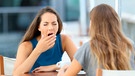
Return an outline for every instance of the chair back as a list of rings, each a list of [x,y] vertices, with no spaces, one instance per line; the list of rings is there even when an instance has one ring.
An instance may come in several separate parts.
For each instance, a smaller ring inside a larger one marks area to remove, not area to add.
[[[135,76],[135,70],[107,70],[101,69],[97,69],[96,76]]]
[[[3,56],[0,55],[0,75],[4,75],[4,61]]]

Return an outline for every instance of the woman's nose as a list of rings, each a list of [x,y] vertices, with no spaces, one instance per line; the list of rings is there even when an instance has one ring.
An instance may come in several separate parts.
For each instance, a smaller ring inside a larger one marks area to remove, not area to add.
[[[50,25],[48,28],[49,31],[53,29],[52,25],[51,27]]]

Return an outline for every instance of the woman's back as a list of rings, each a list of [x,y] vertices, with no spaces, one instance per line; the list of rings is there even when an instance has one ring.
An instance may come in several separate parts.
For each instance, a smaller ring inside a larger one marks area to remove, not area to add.
[[[85,43],[76,53],[75,56],[74,56],[77,61],[82,65],[82,67],[87,74],[85,75],[90,76],[97,76],[95,75],[96,73],[96,69],[99,68],[106,69],[102,66],[98,66],[97,61],[97,59],[92,56],[92,54],[90,46],[90,42]],[[135,70],[135,65],[134,63],[135,59],[134,61],[135,57],[133,53],[131,53],[130,62],[130,64],[132,68],[132,70]],[[134,45],[134,44],[132,41],[133,45]]]

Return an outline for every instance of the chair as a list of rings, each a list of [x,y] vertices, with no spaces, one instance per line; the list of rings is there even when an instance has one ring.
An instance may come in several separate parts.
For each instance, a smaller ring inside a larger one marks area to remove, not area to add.
[[[0,55],[0,75],[4,75],[4,61],[3,56]]]
[[[135,70],[107,70],[101,69],[97,69],[96,76],[135,76]]]

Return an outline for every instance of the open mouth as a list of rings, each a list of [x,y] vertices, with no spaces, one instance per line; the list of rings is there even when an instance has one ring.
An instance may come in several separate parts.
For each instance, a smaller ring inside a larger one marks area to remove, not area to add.
[[[49,33],[48,36],[52,35],[54,33]]]

